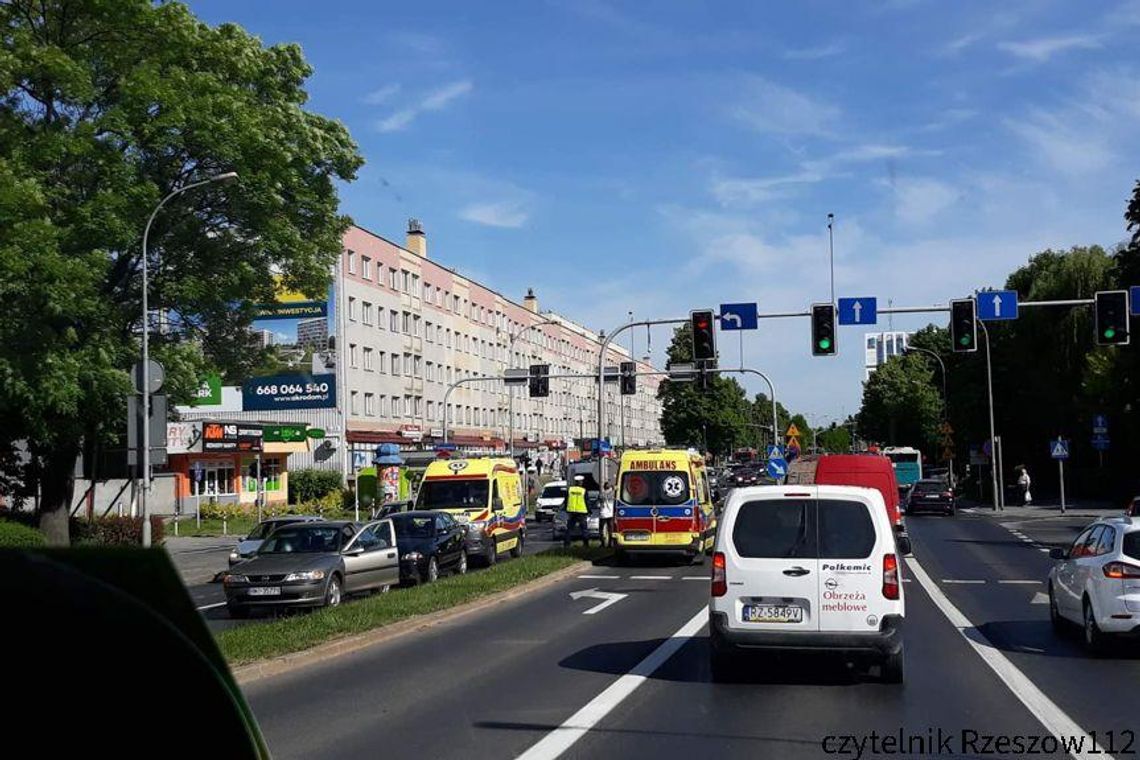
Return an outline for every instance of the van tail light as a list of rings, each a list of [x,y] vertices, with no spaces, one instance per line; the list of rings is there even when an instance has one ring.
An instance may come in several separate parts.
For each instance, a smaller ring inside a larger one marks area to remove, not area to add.
[[[883,572],[882,591],[885,598],[893,600],[899,599],[900,592],[898,560],[896,554],[885,554],[883,560]]]
[[[717,552],[713,554],[712,563],[711,590],[711,597],[723,597],[727,592],[726,559],[724,552]]]
[[[1115,579],[1140,579],[1140,567],[1122,562],[1115,561],[1107,563],[1103,566],[1102,570],[1105,577]]]
[[[946,498],[953,498],[953,494],[951,491],[947,491],[942,494]]]

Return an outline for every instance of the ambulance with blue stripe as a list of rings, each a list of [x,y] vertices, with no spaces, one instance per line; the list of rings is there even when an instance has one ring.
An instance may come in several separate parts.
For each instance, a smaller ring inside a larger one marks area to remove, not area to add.
[[[619,467],[614,516],[615,520],[614,532],[619,560],[630,554],[681,554],[701,562],[705,552],[711,550],[715,537],[716,521],[705,464],[702,457],[694,451],[678,449],[655,449],[651,450],[627,450],[622,456]]]
[[[522,491],[519,471],[514,461],[508,458],[460,458],[433,460],[426,469],[416,499],[416,509],[447,511],[466,528],[465,549],[470,559],[488,565],[494,565],[502,554],[509,553],[513,558],[521,555],[526,536],[526,507],[522,500]]]

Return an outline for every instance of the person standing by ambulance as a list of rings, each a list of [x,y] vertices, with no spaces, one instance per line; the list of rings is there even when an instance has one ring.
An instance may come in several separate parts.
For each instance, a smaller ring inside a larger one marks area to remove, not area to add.
[[[571,537],[576,529],[580,532],[584,548],[589,546],[589,538],[587,521],[588,509],[586,499],[586,491],[583,485],[584,477],[580,475],[574,477],[574,483],[567,490],[567,524],[563,544],[565,549],[571,545]]]
[[[612,545],[614,540],[613,536],[614,514],[614,490],[613,486],[610,482],[606,482],[603,487],[600,497],[600,521],[599,530],[602,546]]]

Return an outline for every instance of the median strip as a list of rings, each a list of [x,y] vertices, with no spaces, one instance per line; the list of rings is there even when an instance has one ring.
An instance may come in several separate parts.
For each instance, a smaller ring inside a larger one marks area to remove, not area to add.
[[[582,572],[590,567],[584,560],[595,560],[608,555],[603,549],[575,550],[558,549],[501,562],[494,567],[460,576],[450,576],[433,583],[349,602],[336,607],[221,631],[215,636],[219,647],[231,665],[247,665],[236,669],[234,675],[240,684],[361,648],[406,631],[452,619],[457,615],[497,603]]]

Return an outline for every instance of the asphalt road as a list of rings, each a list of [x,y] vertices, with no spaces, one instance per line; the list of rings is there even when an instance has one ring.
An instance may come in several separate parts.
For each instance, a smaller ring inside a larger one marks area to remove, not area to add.
[[[219,548],[193,547],[174,560],[184,578],[189,574],[183,567],[190,568],[189,573],[195,573],[203,582],[187,584],[187,591],[205,619],[212,632],[245,625],[254,625],[270,619],[276,614],[292,614],[296,613],[255,612],[253,617],[243,620],[231,619],[225,607],[225,593],[221,583],[204,582],[204,579],[228,568],[228,554],[237,539],[232,539]],[[523,555],[531,555],[559,545],[551,541],[550,523],[535,524],[532,520],[528,525],[528,534],[523,550]],[[202,572],[201,567],[213,568],[207,572]],[[479,572],[478,568],[472,566],[470,572]],[[353,600],[349,599],[344,602],[351,604]],[[400,589],[393,589],[393,593],[398,593]]]
[[[1121,732],[1137,725],[1140,649],[1096,660],[1083,654],[1076,637],[1056,637],[1048,626],[1047,605],[1038,603],[1049,561],[1040,548],[982,514],[909,519],[917,560],[932,593],[907,569],[906,684],[894,687],[827,657],[789,656],[747,662],[732,683],[711,683],[707,663],[707,567],[603,567],[522,598],[316,666],[250,684],[245,690],[276,758],[377,756],[495,758],[527,755],[532,758],[567,757],[703,757],[715,752],[747,757],[857,757],[854,741],[862,741],[863,757],[900,755],[872,742],[881,736],[934,738],[933,748],[912,744],[904,756],[993,756],[1001,737],[1022,737],[1033,743],[1061,726],[1074,733],[1114,731],[1118,758],[1128,757]],[[590,590],[625,595],[591,614],[585,614],[610,597],[571,597],[571,593]],[[940,750],[938,730],[950,742]],[[1064,752],[1041,752],[1033,756],[1063,756]]]

